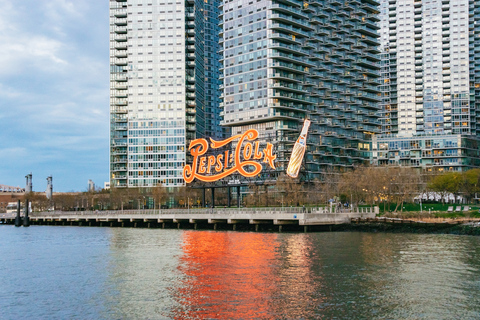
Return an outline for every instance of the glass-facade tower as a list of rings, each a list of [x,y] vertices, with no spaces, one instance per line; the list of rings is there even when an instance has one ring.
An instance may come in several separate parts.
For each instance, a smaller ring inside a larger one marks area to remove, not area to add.
[[[475,95],[478,79],[475,71],[478,66],[478,36],[478,1],[467,0],[382,0],[381,37],[383,54],[382,67],[383,84],[382,123],[382,132],[390,134],[410,135],[415,133],[478,135],[478,99]]]
[[[168,186],[183,186],[182,170],[186,160],[186,147],[191,139],[205,136],[205,83],[209,81],[205,74],[204,38],[206,34],[205,29],[204,1],[166,0],[110,0],[110,119],[111,123],[110,138],[110,178],[112,187],[136,187],[161,185]]]
[[[372,149],[372,163],[378,165],[391,165],[408,166],[420,169],[424,172],[439,171],[461,171],[480,167],[480,126],[480,2],[471,0],[381,0],[381,20],[380,24],[382,59],[382,103],[381,122],[383,135],[373,138]]]
[[[314,176],[332,168],[342,169],[364,160],[369,147],[368,140],[372,133],[377,133],[379,129],[378,115],[380,96],[378,79],[380,75],[378,29],[379,3],[373,0],[312,0],[308,1],[288,0],[250,0],[236,1],[223,1],[221,8],[222,28],[223,72],[223,125],[231,128],[233,135],[250,128],[256,128],[264,138],[276,145],[278,169],[285,169],[293,145],[306,118],[312,121],[308,135],[305,171]]]
[[[205,24],[205,93],[207,98],[205,104],[205,133],[206,137],[211,137],[220,140],[225,139],[229,134],[228,128],[220,126],[221,119],[220,114],[220,88],[221,82],[220,78],[221,58],[221,52],[219,42],[219,35],[222,30],[219,24],[219,7],[222,0],[208,0],[204,2]]]

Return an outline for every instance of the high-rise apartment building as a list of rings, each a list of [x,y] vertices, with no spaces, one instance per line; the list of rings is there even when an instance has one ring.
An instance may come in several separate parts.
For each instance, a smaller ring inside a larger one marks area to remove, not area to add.
[[[111,123],[110,138],[110,179],[112,187],[121,187],[154,186],[160,184],[167,186],[180,186],[184,184],[182,173],[186,158],[186,148],[190,140],[204,136],[218,119],[219,110],[213,107],[218,96],[214,91],[218,81],[215,64],[219,61],[214,45],[219,30],[215,25],[215,6],[218,11],[218,3],[200,0],[110,0],[110,119]]]
[[[381,19],[380,26],[382,58],[382,82],[381,86],[382,98],[381,122],[383,135],[376,138],[373,148],[373,162],[380,165],[387,164],[413,166],[429,171],[459,171],[479,166],[480,110],[480,2],[471,0],[380,0]]]
[[[379,3],[374,0],[311,0],[307,1],[291,0],[227,0],[221,5],[223,66],[223,125],[231,128],[233,135],[250,128],[256,128],[264,138],[276,145],[278,168],[285,169],[295,140],[300,132],[304,119],[310,119],[311,124],[308,136],[304,170],[314,176],[332,168],[343,169],[365,159],[369,147],[368,138],[379,130],[378,114],[380,98],[379,83],[378,15]]]
[[[475,135],[480,134],[478,103],[475,99],[475,86],[479,84],[475,71],[478,66],[478,54],[474,49],[479,47],[477,25],[475,20],[475,0],[381,0],[382,21],[381,26],[381,40],[383,53],[382,68],[384,98],[383,102],[382,131],[386,133],[405,135],[418,133],[435,134],[452,134]]]
[[[219,18],[221,0],[208,0],[204,2],[205,22],[205,74],[205,93],[207,98],[205,105],[205,123],[206,129],[205,136],[221,140],[229,136],[229,132],[228,128],[220,126],[221,119],[220,114],[220,90],[221,81],[220,77],[221,73],[221,51],[219,41],[219,35],[222,30]]]

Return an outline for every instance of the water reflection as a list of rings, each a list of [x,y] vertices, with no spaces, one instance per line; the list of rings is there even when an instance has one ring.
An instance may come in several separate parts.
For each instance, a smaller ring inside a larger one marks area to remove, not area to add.
[[[112,228],[112,232],[108,270],[109,278],[105,285],[105,289],[98,299],[108,306],[108,312],[102,315],[102,319],[165,319],[169,317],[170,309],[176,305],[167,288],[171,285],[182,281],[183,275],[176,271],[181,253],[181,230],[164,230],[132,229]]]
[[[277,289],[276,284],[279,280],[276,270],[277,266],[279,242],[277,234],[264,234],[213,232],[192,231],[183,233],[183,255],[180,259],[179,269],[186,277],[182,283],[181,288],[175,291],[175,297],[181,306],[173,310],[173,317],[178,318],[235,318],[241,315],[246,318],[265,316],[272,313],[271,295]]]
[[[212,319],[257,318],[352,319],[356,318],[375,319],[393,318],[398,319],[424,318],[433,319],[456,317],[460,316],[465,319],[474,319],[480,316],[477,306],[480,301],[477,275],[479,270],[478,262],[471,264],[471,255],[480,256],[477,248],[461,237],[430,235],[405,235],[354,233],[294,234],[270,234],[187,231],[183,233],[182,255],[179,259],[178,271],[185,276],[180,283],[168,287],[177,307],[171,308],[170,318]]]
[[[0,268],[6,275],[0,285],[0,307],[2,319],[213,319],[470,319],[480,319],[480,237],[442,235],[343,233],[283,234],[113,228],[43,227],[17,228],[2,226],[0,230]]]

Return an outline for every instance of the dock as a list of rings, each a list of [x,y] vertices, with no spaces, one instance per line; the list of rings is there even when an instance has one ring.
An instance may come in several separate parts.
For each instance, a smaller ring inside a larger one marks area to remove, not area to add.
[[[378,207],[370,207],[350,209],[330,207],[305,208],[301,207],[267,207],[265,208],[213,208],[191,209],[122,210],[95,211],[68,211],[34,212],[29,215],[31,225],[84,226],[109,227],[160,228],[229,230],[276,231],[302,231],[306,232],[340,224],[347,224],[356,219],[374,219],[378,211]],[[0,223],[7,224],[14,224],[15,217],[4,216],[0,218]]]

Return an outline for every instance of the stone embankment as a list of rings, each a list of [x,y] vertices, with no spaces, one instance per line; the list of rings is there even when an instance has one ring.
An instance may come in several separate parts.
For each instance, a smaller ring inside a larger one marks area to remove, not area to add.
[[[409,219],[396,218],[378,217],[373,218],[353,218],[351,224],[336,227],[335,230],[340,231],[355,231],[378,232],[425,233],[459,234],[466,235],[480,235],[480,219],[476,218],[443,219],[437,218]]]

